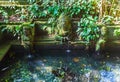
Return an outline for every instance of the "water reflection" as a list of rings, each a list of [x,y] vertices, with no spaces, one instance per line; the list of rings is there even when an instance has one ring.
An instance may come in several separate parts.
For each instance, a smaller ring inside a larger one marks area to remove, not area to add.
[[[74,57],[73,52],[72,50],[72,54],[68,49],[69,52],[68,53],[66,49],[65,55],[63,56],[58,55],[54,56],[40,56],[40,55],[36,57],[34,56],[28,55],[27,58],[31,60],[27,61],[25,61],[21,59],[18,63],[17,61],[13,66],[12,64],[11,68],[7,70],[9,71],[5,71],[4,75],[6,74],[10,75],[8,76],[7,75],[2,78],[0,78],[0,82],[5,82],[6,78],[8,78],[9,77],[8,82],[16,82],[20,81],[27,82],[68,82],[66,81],[75,82],[120,82],[120,62],[118,61],[118,57],[117,59],[101,60],[102,61],[93,60],[92,58],[88,58],[75,55]]]

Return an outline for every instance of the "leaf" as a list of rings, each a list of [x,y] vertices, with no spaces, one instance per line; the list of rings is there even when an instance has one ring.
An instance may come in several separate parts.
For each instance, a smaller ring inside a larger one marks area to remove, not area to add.
[[[4,29],[3,27],[1,31],[3,32],[8,29],[4,27]]]
[[[30,24],[31,27],[34,27],[35,24]]]
[[[87,28],[87,34],[90,34],[91,30],[91,28]]]

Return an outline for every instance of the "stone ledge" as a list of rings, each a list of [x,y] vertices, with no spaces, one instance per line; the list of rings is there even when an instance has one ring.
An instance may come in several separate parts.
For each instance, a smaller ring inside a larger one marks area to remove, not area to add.
[[[11,45],[10,43],[5,43],[7,44],[3,43],[5,44],[1,44],[0,49],[0,61],[1,61],[8,51],[10,49]]]

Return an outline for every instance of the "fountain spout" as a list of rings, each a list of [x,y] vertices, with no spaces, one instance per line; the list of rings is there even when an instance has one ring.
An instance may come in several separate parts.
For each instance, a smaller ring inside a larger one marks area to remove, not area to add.
[[[68,53],[70,53],[71,52],[70,47],[71,42],[70,41],[68,36],[64,37],[63,38],[63,43],[67,46],[66,51]]]
[[[27,59],[32,59],[33,57],[32,52],[33,54],[32,48],[29,44],[25,43],[24,46],[24,47],[27,52]]]

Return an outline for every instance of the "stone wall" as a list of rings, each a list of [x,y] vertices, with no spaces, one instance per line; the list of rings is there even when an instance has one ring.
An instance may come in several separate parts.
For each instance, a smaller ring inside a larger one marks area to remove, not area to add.
[[[120,25],[106,25],[107,31],[107,40],[109,41],[120,40],[120,36],[114,36],[114,31],[117,27],[118,28],[120,29]]]
[[[120,49],[119,51],[120,47],[120,36],[114,36],[114,31],[117,27],[118,28],[120,29],[120,25],[108,25],[106,26],[107,30],[107,36],[106,34],[107,38],[106,40],[107,40],[105,44],[105,51],[107,51],[111,54],[114,53],[118,54],[116,53],[120,53]]]

